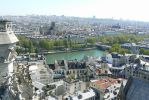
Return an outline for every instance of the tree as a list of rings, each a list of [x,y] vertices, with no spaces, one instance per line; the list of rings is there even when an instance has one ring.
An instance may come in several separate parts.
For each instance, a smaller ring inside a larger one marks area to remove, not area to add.
[[[16,51],[18,55],[19,54],[23,52],[22,51],[20,47],[16,47]]]
[[[35,51],[33,44],[30,40],[28,45],[29,53],[34,53]]]
[[[18,53],[25,53],[29,52],[30,53],[34,53],[35,51],[33,44],[33,42],[29,39],[23,36],[18,36],[19,42],[17,45],[21,48],[18,48],[16,49]],[[23,50],[24,49],[26,50]]]
[[[48,50],[53,49],[54,43],[55,42],[45,39],[39,41],[39,45],[40,47],[45,49]]]
[[[109,52],[116,52],[121,54],[130,53],[127,49],[120,48],[122,47],[118,44],[113,44],[111,48],[110,47]]]
[[[88,38],[86,39],[87,43],[89,43],[93,45],[95,44],[96,40],[95,38]]]
[[[149,55],[149,50],[146,50],[143,48],[140,49],[140,54]]]

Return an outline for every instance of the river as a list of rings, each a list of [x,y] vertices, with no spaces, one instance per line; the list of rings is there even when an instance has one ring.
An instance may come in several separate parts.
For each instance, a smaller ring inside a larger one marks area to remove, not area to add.
[[[106,53],[103,51],[101,51],[96,49],[94,50],[81,51],[71,52],[60,53],[50,54],[46,55],[46,60],[47,64],[53,64],[55,60],[75,60],[73,59],[81,60],[84,56],[88,56],[97,57],[102,56]]]

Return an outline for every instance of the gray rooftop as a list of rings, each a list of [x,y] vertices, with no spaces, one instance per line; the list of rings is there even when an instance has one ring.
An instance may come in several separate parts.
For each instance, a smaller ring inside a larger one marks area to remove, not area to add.
[[[12,25],[11,22],[11,21],[4,20],[0,20],[1,29],[0,34],[0,44],[10,44],[18,42],[18,40],[16,36],[15,35],[11,30],[12,27],[10,26]]]
[[[12,21],[4,20],[0,20],[0,23],[5,23],[10,22]]]
[[[0,32],[0,44],[10,44],[18,42],[18,40],[14,33]]]
[[[130,78],[128,81],[124,90],[125,94],[125,100],[149,100],[149,81],[138,78]]]

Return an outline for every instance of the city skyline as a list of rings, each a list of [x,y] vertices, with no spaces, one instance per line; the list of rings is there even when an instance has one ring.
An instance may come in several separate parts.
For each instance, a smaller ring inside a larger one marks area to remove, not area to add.
[[[96,16],[96,18],[109,18],[131,20],[145,21],[149,21],[149,14],[147,14],[147,9],[149,9],[147,0],[104,0],[23,0],[11,0],[13,1],[7,0],[0,0],[1,2],[0,4],[1,8],[0,12],[0,16],[9,15],[33,15],[31,14],[40,15],[56,15],[60,16],[63,15],[67,16],[84,17],[91,17]]]

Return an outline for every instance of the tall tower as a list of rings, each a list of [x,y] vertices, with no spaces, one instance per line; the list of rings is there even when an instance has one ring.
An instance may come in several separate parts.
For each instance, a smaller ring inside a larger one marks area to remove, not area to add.
[[[18,41],[17,37],[15,35],[12,30],[12,23],[10,21],[4,20],[0,20],[0,86],[4,81],[5,83],[5,79],[7,76],[11,76],[11,75],[13,71],[13,62],[16,56],[16,53],[14,49],[15,46]]]

